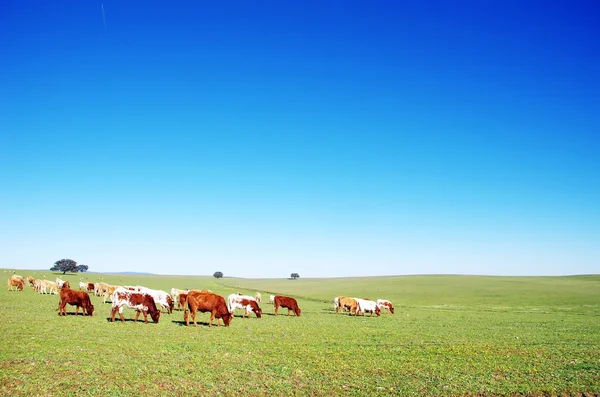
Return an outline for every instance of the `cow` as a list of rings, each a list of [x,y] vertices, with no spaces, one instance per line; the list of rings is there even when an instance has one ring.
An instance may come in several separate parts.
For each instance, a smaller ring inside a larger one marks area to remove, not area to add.
[[[104,294],[103,303],[106,303],[107,298],[112,296],[112,294],[116,289],[120,287],[121,286],[112,285],[108,285],[107,283]],[[112,299],[111,300],[112,302]]]
[[[103,296],[105,293],[109,285],[108,284],[103,282],[100,282],[95,284],[95,291],[94,291],[96,296]]]
[[[65,315],[66,317],[66,305],[67,303],[73,306],[76,306],[75,315],[78,315],[79,308],[82,308],[83,315],[93,316],[94,307],[91,302],[90,298],[87,292],[74,290],[64,287],[60,291],[60,302],[58,308],[59,314],[60,316]]]
[[[95,284],[93,283],[89,283],[88,281],[87,286],[87,291],[88,293],[96,291],[95,290]]]
[[[15,291],[23,291],[24,287],[25,281],[23,277],[19,275],[12,275],[8,280],[8,289],[13,292],[13,287],[15,287]]]
[[[179,293],[178,298],[178,308],[182,310],[184,308],[186,299],[187,299],[188,293]]]
[[[340,297],[335,297],[334,300],[334,309],[337,314],[341,308],[343,311],[343,307],[342,309],[340,305]]]
[[[274,296],[275,316],[279,315],[278,314],[278,310],[280,306],[288,309],[288,316],[290,315],[290,311],[293,311],[295,315],[299,317],[301,314],[301,310],[298,306],[297,302],[294,298],[282,296]]]
[[[151,295],[154,299],[156,304],[163,308],[167,310],[168,314],[172,314],[173,309],[174,305],[173,301],[171,297],[167,292],[160,290],[155,290],[144,287],[137,287],[139,292],[145,293]]]
[[[205,293],[197,291],[190,291],[187,295],[184,305],[184,320],[189,327],[189,310],[194,324],[197,328],[196,317],[197,311],[203,312],[210,312],[211,315],[209,323],[209,327],[212,327],[212,322],[214,318],[216,318],[217,326],[220,326],[219,322],[219,318],[223,319],[224,324],[228,327],[234,315],[229,310],[224,298],[222,296],[211,293]]]
[[[394,314],[394,308],[390,300],[376,299],[378,300],[376,302],[381,311],[382,310],[387,310],[392,314]]]
[[[64,281],[62,286],[61,289],[64,288],[69,288],[70,290],[70,283],[68,281]]]
[[[64,281],[61,279],[57,277],[56,279],[56,283],[58,287],[58,289],[61,289],[63,286]]]
[[[270,303],[274,303],[274,299],[275,297],[274,295],[270,295],[269,299]]]
[[[39,288],[38,292],[42,294],[54,294],[58,295],[58,286],[55,282],[47,280],[41,280],[40,290]]]
[[[29,276],[26,277],[27,283],[30,285],[28,286],[34,287],[35,281],[35,279],[33,277]]]
[[[339,297],[339,306],[342,310],[345,308],[349,309],[350,312],[349,315],[355,314],[356,316],[357,306],[357,302],[354,298],[350,298],[342,296]]]
[[[42,280],[38,279],[35,279],[33,287],[35,292],[41,293],[42,284]]]
[[[255,298],[258,304],[259,303],[261,302],[261,296],[260,292],[257,291],[255,295]]]
[[[178,302],[178,306],[177,309],[180,310],[181,310],[183,306],[179,304],[180,299],[179,298],[180,294],[187,294],[189,291],[189,289],[181,290],[183,289],[172,288],[171,291],[171,296],[173,300],[173,301]]]
[[[370,312],[372,318],[373,314],[375,314],[380,317],[380,309],[375,301],[367,299],[353,298],[355,299],[357,303],[356,314],[357,316],[360,312],[361,313],[365,316],[366,312]]]
[[[228,297],[228,307],[229,311],[233,316],[236,309],[244,309],[242,316],[243,319],[246,315],[250,319],[250,313],[253,312],[255,313],[257,318],[261,318],[262,311],[258,304],[254,298],[250,296],[235,294],[230,294]]]
[[[127,290],[123,287],[117,287],[111,294],[112,307],[111,316],[111,322],[114,322],[117,310],[123,323],[125,320],[122,313],[124,307],[136,310],[135,322],[137,322],[141,311],[144,317],[144,321],[147,325],[148,321],[147,316],[150,315],[154,323],[158,323],[161,313],[156,307],[155,301],[151,295]]]
[[[79,289],[85,291],[89,290],[88,289],[88,283],[84,282],[79,282]]]

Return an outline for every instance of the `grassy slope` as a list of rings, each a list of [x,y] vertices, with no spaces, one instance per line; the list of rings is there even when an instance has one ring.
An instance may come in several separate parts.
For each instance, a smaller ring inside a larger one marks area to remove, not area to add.
[[[202,326],[190,329],[182,325],[182,313],[164,314],[158,324],[108,323],[110,304],[102,304],[100,298],[91,297],[97,309],[94,317],[57,317],[58,297],[37,295],[29,288],[20,293],[0,289],[0,394],[56,395],[95,394],[129,395],[136,392],[148,395],[173,394],[279,395],[284,394],[347,395],[463,395],[560,394],[600,391],[600,276],[547,277],[420,276],[322,279],[246,279],[226,278],[88,274],[89,280],[121,284],[140,284],[155,288],[208,288],[226,297],[229,293],[262,291],[264,301],[270,292],[298,297],[303,317],[272,316],[273,308],[263,302],[264,318],[241,319],[238,315],[229,328],[207,328],[208,314],[199,315]],[[396,315],[383,314],[380,318],[357,318],[331,313],[332,299],[337,295],[392,299],[396,306]],[[66,275],[73,286],[78,285],[79,275]],[[51,280],[57,275],[38,271],[35,277],[43,273]],[[133,318],[134,312],[125,310],[125,318]],[[20,271],[23,277],[34,272]]]

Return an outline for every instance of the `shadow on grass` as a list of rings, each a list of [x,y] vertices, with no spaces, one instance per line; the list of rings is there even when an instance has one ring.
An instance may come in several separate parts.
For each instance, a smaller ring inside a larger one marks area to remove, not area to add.
[[[76,316],[75,312],[66,312],[66,316]],[[76,315],[78,316],[84,316],[84,314],[80,312]],[[85,317],[90,317],[89,315],[85,315]],[[59,314],[58,312],[59,316],[61,316],[60,313]]]
[[[185,327],[187,326],[185,321],[181,321],[171,320],[173,321],[170,321],[176,325]],[[209,323],[207,320],[206,322],[202,321],[197,321],[198,327],[209,327]],[[195,328],[193,323],[190,319],[190,323],[189,327],[194,328]],[[221,321],[220,319],[221,323],[220,327],[225,327],[222,320]],[[217,327],[216,323],[217,322],[213,321],[213,327]]]
[[[125,323],[131,322],[132,323],[136,323],[135,319],[133,318],[125,318]],[[116,317],[114,323],[121,323],[123,322],[120,318]],[[138,319],[137,323],[141,323],[144,324],[144,320],[142,319]],[[112,322],[111,319],[111,317],[106,317],[108,323]],[[154,324],[154,323],[149,317],[148,324]]]

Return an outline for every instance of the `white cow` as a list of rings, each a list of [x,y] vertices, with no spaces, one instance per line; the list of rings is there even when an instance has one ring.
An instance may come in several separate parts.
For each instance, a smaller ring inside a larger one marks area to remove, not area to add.
[[[144,293],[150,295],[154,298],[155,303],[163,308],[167,309],[168,313],[171,314],[174,306],[173,300],[170,295],[166,292],[161,290],[154,290],[146,287],[138,286],[138,292]]]
[[[80,281],[79,284],[80,291],[81,290],[87,291],[88,284],[89,283],[85,282]]]
[[[56,279],[56,283],[58,287],[58,289],[62,289],[63,285],[65,281],[57,277]]]
[[[380,310],[376,302],[375,301],[357,298],[354,298],[357,302],[356,316],[357,315],[358,315],[360,311],[364,316],[366,312],[370,312],[372,317],[374,313],[375,314],[380,317]]]
[[[270,303],[273,303],[274,305],[274,300],[275,296],[274,295],[270,295],[269,299]]]

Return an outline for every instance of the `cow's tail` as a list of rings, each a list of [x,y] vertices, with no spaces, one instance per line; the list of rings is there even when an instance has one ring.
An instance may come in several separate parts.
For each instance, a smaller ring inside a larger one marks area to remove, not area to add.
[[[184,315],[184,321],[187,321],[189,313],[188,314],[189,308],[189,302],[188,304],[189,298],[189,292],[188,295],[186,297],[185,301],[183,305]]]

